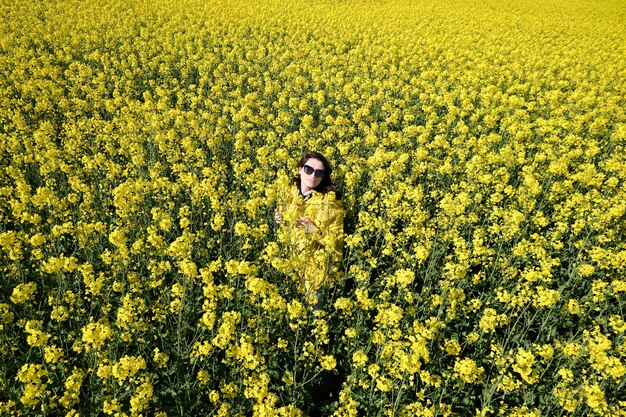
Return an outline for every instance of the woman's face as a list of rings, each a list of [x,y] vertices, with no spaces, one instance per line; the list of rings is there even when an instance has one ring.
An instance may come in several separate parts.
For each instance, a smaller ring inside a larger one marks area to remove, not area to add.
[[[325,170],[323,162],[314,158],[310,158],[305,162],[304,166],[299,168],[299,172],[301,183],[301,187],[309,189],[313,189],[319,185],[325,175]]]

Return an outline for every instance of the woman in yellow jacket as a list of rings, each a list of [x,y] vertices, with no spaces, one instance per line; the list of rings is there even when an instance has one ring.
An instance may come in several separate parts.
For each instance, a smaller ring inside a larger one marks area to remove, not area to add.
[[[298,173],[289,190],[285,190],[283,198],[276,209],[274,216],[276,222],[282,225],[279,231],[280,240],[287,243],[289,250],[289,260],[299,280],[299,285],[310,303],[320,306],[321,289],[330,287],[338,279],[343,247],[343,223],[344,213],[341,202],[341,197],[331,180],[332,169],[324,156],[316,152],[309,152],[297,163]]]

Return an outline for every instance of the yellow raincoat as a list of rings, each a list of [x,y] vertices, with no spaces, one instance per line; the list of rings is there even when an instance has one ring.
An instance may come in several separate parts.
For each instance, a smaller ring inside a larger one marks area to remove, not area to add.
[[[279,231],[280,240],[286,243],[290,264],[298,279],[302,290],[310,301],[315,302],[317,297],[316,292],[323,288],[327,288],[336,283],[340,274],[340,266],[343,250],[343,227],[344,211],[340,200],[336,200],[334,191],[323,194],[315,191],[306,199],[299,194],[298,188],[294,183],[287,192],[283,194],[286,198],[279,205],[279,209],[283,216],[282,226]],[[302,226],[298,226],[294,223],[301,217],[308,217],[319,230],[307,233]]]

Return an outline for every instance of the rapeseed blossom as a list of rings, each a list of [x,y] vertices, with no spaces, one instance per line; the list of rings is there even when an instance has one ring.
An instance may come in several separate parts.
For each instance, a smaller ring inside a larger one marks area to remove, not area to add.
[[[461,380],[466,383],[475,383],[480,381],[484,372],[483,368],[477,365],[475,361],[469,358],[464,358],[456,361],[454,365],[454,369],[456,373]]]
[[[113,336],[113,331],[109,325],[106,321],[101,321],[97,323],[90,323],[86,325],[83,329],[82,340],[86,346],[86,350],[88,351],[92,349],[98,350],[103,347],[107,340]]]
[[[10,298],[14,304],[22,304],[26,302],[30,299],[37,289],[37,285],[34,281],[26,284],[21,284],[15,287]]]
[[[623,415],[626,408],[619,385],[626,375],[623,306],[626,290],[624,237],[626,150],[624,7],[621,1],[455,2],[392,0],[382,2],[183,0],[175,5],[163,0],[45,1],[26,0],[3,5],[0,28],[0,263],[4,298],[0,304],[0,415],[44,414],[137,416],[142,415],[400,415],[537,415],[541,413]],[[309,305],[295,284],[302,259],[290,256],[271,215],[294,174],[295,156],[316,149],[330,158],[345,210],[343,262],[318,306]],[[327,385],[334,391],[326,400],[314,398]]]

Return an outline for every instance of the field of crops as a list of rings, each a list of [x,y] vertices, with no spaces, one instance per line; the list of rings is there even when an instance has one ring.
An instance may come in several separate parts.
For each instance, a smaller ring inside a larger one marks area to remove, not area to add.
[[[180,0],[1,0],[0,12],[0,414],[8,416],[449,416],[626,415],[626,3],[620,0],[473,1],[399,0]],[[328,290],[322,310],[314,310],[298,290],[272,215],[282,188],[293,177],[297,160],[307,149],[323,152],[334,166],[334,179],[345,196],[345,246],[340,283]]]

